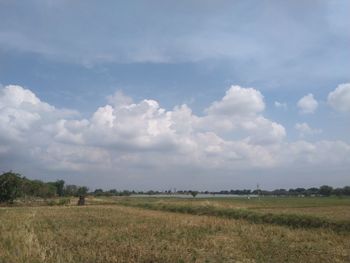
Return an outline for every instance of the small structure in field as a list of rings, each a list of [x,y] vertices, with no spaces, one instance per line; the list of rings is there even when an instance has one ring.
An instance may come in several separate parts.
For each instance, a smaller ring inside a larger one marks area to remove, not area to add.
[[[83,195],[79,196],[79,199],[77,204],[78,206],[82,206],[85,205],[85,196],[81,196]]]

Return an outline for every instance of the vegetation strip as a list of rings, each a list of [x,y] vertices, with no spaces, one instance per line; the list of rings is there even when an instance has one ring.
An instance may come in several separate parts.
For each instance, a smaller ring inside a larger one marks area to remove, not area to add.
[[[244,219],[251,223],[256,223],[261,224],[265,223],[291,227],[294,228],[326,228],[338,232],[350,232],[350,221],[333,221],[315,216],[292,214],[259,213],[245,209],[225,209],[208,206],[186,206],[163,204],[119,202],[119,204],[124,206],[135,207],[153,210],[164,211],[197,215],[215,216],[220,217],[234,219]]]

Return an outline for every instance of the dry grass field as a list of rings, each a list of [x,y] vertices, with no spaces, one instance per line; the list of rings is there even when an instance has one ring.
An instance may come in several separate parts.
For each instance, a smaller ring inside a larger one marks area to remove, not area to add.
[[[324,198],[324,197],[305,198],[295,197],[282,197],[278,198],[274,197],[264,197],[260,199],[256,198],[249,199],[245,198],[210,198],[206,199],[194,198],[187,198],[185,199],[175,198],[111,198],[105,199],[106,202],[113,200],[116,202],[126,202],[126,204],[147,204],[162,205],[167,204],[175,206],[208,207],[212,207],[220,209],[246,209],[250,211],[265,213],[286,214],[291,214],[310,215],[337,221],[338,220],[346,220],[350,222],[350,198],[346,197],[341,198],[333,197]],[[90,200],[95,203],[104,199],[96,199]]]
[[[241,219],[229,219],[218,216],[195,215],[154,210],[129,206],[137,204],[166,204],[210,207],[215,205],[229,210],[233,207],[260,210],[269,209],[276,212],[280,209],[285,214],[284,209],[292,209],[293,214],[299,207],[303,212],[308,206],[318,212],[320,216],[324,215],[324,209],[334,209],[337,220],[349,220],[347,213],[343,214],[339,211],[349,208],[349,199],[345,199],[263,200],[234,200],[230,199],[220,200],[190,200],[146,198],[97,198],[88,200],[89,205],[83,207],[71,206],[5,207],[0,208],[0,263],[29,262],[72,262],[77,263],[102,262],[239,262],[350,262],[350,233],[346,231],[337,232],[327,228],[296,228],[264,223],[255,224]],[[330,214],[324,217],[329,218]]]

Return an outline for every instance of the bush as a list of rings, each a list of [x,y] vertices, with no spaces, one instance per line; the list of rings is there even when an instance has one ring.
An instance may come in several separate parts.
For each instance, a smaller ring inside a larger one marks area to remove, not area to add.
[[[46,203],[48,206],[54,206],[58,203],[56,203],[55,200],[47,200]]]
[[[60,199],[51,199],[46,201],[46,205],[51,206],[62,206],[70,204],[70,199],[68,198],[62,198]]]
[[[61,206],[65,205],[69,205],[70,203],[70,199],[68,198],[63,198],[59,200],[58,205],[62,205]]]

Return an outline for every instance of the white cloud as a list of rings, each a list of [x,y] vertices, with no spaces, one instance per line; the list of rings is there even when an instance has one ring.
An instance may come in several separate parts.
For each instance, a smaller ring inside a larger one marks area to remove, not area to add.
[[[26,139],[27,133],[30,133],[34,130],[39,129],[44,124],[60,118],[64,118],[76,116],[77,112],[66,110],[58,110],[54,107],[42,101],[33,93],[31,91],[15,85],[10,85],[0,89],[0,138],[18,141],[22,141]]]
[[[296,123],[295,128],[299,133],[300,136],[303,137],[305,136],[318,134],[322,132],[322,130],[320,129],[314,129],[310,127],[307,123],[303,122],[304,123]]]
[[[14,85],[9,85],[0,90],[0,109],[22,109],[27,111],[36,112],[52,112],[55,108],[47,103],[40,101],[40,99],[36,97],[36,95],[29,90],[25,89],[20,86]]]
[[[50,172],[59,171],[70,173],[80,172],[91,175],[116,174],[117,178],[137,173],[146,176],[171,172],[175,177],[184,176],[183,171],[204,171],[214,176],[219,171],[229,173],[236,171],[254,171],[254,169],[272,169],[280,167],[293,169],[298,164],[323,166],[328,164],[350,166],[350,153],[350,147],[347,143],[339,141],[323,141],[312,143],[302,141],[289,143],[285,141],[286,133],[284,126],[265,117],[263,113],[265,106],[262,94],[255,89],[236,86],[231,87],[223,98],[211,104],[202,116],[196,116],[187,105],[177,106],[168,111],[161,107],[158,102],[150,99],[134,102],[130,99],[122,99],[120,93],[112,97],[108,105],[101,107],[88,119],[82,119],[74,112],[56,108],[40,100],[31,91],[18,86],[7,86],[0,91],[0,165],[14,169],[25,165]],[[295,125],[303,135],[310,135],[318,132],[305,123]],[[327,155],[332,155],[331,160],[327,161]]]
[[[274,104],[276,108],[280,108],[284,110],[287,110],[288,107],[287,104],[288,103],[275,101]]]
[[[243,88],[239,86],[231,86],[229,90],[227,90],[225,95],[220,101],[216,101],[212,103],[212,105],[205,111],[210,115],[225,115],[229,116],[238,115],[244,115],[255,114],[261,112],[266,108],[264,103],[262,94],[258,90],[251,88]]]
[[[116,93],[112,95],[107,97],[108,102],[113,105],[113,106],[119,108],[117,107],[122,107],[126,105],[132,104],[133,102],[132,98],[129,97],[125,95],[122,91],[119,90],[115,92]]]
[[[301,113],[308,114],[314,113],[316,110],[318,106],[318,102],[314,99],[313,93],[312,95],[311,93],[303,97],[298,101],[297,105]]]
[[[336,110],[344,112],[350,112],[350,83],[344,83],[346,84],[341,84],[337,86],[337,88],[333,91],[329,93],[327,103]]]
[[[274,122],[266,118],[262,114],[265,108],[264,98],[260,92],[253,88],[245,88],[238,86],[231,86],[222,99],[214,102],[205,111],[207,115],[197,120],[197,127],[203,130],[210,129],[221,135],[229,133],[240,133],[248,141],[255,144],[266,144],[275,143],[283,140],[286,135],[285,128],[280,124]]]

